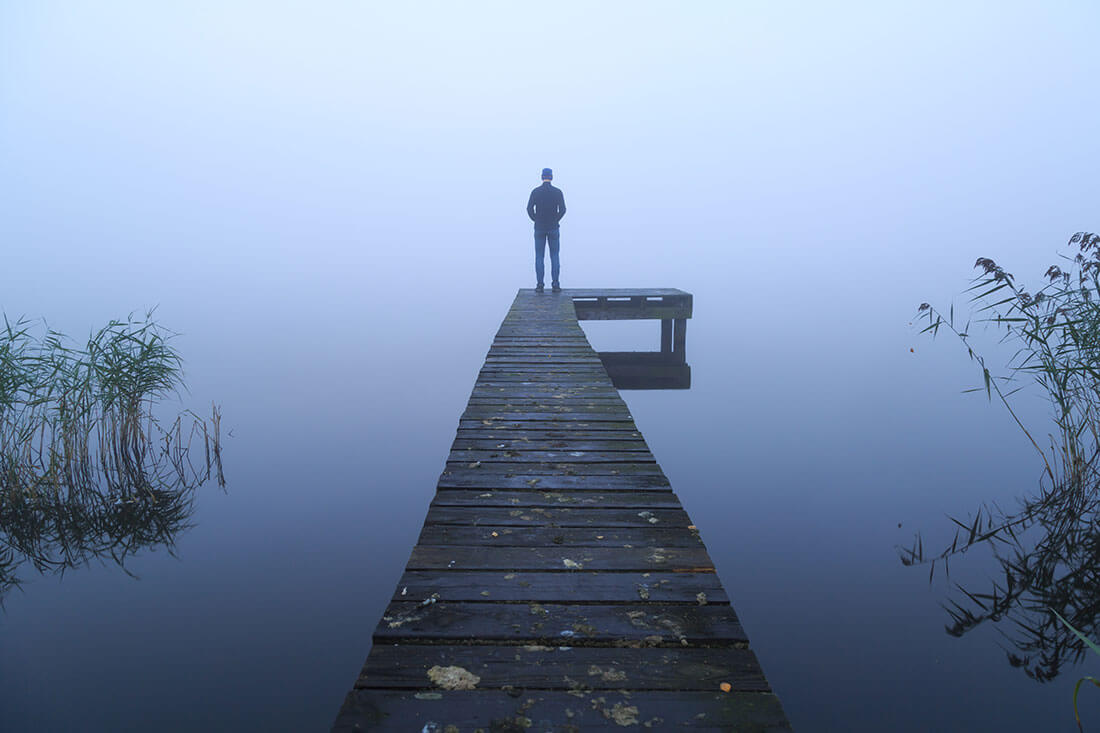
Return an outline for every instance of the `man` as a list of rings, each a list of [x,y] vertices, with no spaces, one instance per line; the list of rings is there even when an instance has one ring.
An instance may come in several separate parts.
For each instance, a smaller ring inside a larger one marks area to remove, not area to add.
[[[552,291],[556,293],[561,291],[559,280],[560,269],[559,252],[559,222],[566,212],[566,208],[562,191],[551,184],[553,174],[551,168],[543,168],[542,173],[542,184],[531,192],[527,206],[527,213],[534,223],[536,286],[536,293],[544,293],[544,254],[548,241],[550,250]]]

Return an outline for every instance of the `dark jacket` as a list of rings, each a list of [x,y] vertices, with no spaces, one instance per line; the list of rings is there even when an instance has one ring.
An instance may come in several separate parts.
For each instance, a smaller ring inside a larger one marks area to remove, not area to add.
[[[547,231],[559,228],[559,222],[566,212],[566,208],[562,191],[547,181],[531,192],[527,206],[527,213],[535,225],[535,230]]]

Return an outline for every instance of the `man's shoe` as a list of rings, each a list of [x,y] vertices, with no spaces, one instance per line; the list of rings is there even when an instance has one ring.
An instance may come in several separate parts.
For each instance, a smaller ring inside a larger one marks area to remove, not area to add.
[[[536,293],[543,293],[544,291],[544,284],[540,283],[536,285],[535,290]]]
[[[560,293],[561,292],[561,288],[559,284],[553,284],[552,287],[552,292],[556,293]]]

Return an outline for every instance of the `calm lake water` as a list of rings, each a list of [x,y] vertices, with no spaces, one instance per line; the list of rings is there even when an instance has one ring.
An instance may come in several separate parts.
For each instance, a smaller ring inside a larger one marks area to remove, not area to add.
[[[413,322],[400,308],[401,292],[383,287],[329,302],[326,318],[311,319],[292,293],[241,309],[272,309],[266,328],[246,328],[221,314],[204,319],[191,308],[165,308],[160,318],[183,332],[176,343],[188,356],[189,406],[217,399],[224,413],[227,491],[207,484],[197,494],[194,528],[178,537],[174,558],[162,550],[143,553],[127,565],[131,578],[110,562],[72,569],[61,578],[25,573],[25,587],[8,595],[0,621],[0,700],[5,730],[326,730],[369,650],[370,636],[417,536],[459,416],[490,340],[514,293],[504,286],[421,296],[448,305]],[[994,627],[956,639],[944,633],[946,580],[900,564],[896,550],[921,529],[931,547],[951,534],[944,512],[963,515],[983,500],[1010,503],[1038,480],[1038,464],[1001,409],[957,392],[975,379],[956,343],[917,338],[902,312],[872,343],[810,327],[760,348],[760,332],[776,326],[739,314],[722,290],[648,274],[640,284],[689,286],[697,300],[686,347],[694,378],[691,391],[624,392],[638,424],[699,528],[760,659],[796,730],[1068,730],[1073,724],[1069,690],[1088,664],[1041,686],[1009,666]],[[588,323],[584,326],[598,350],[652,350],[658,343],[657,322]],[[990,577],[994,567],[977,552],[952,565],[953,579]],[[1085,690],[1085,720],[1100,720],[1100,704]],[[75,314],[55,318],[79,324]]]

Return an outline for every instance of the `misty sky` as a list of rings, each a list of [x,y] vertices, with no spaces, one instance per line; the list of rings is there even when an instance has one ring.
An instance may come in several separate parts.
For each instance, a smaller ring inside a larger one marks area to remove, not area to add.
[[[189,347],[193,366],[202,347],[239,361],[258,352],[322,351],[356,333],[387,357],[384,375],[409,374],[399,355],[413,343],[487,343],[515,288],[533,286],[529,223],[522,209],[542,167],[551,166],[570,206],[561,237],[564,286],[675,286],[695,293],[701,310],[754,351],[790,365],[827,361],[849,368],[885,351],[905,355],[915,339],[905,326],[922,300],[943,306],[966,286],[977,256],[992,257],[1027,283],[1036,281],[1075,230],[1096,228],[1098,140],[1095,130],[1100,54],[1094,49],[1100,11],[1093,3],[687,3],[556,3],[551,10],[513,3],[7,3],[0,5],[0,240],[5,246],[0,305],[9,315],[47,316],[56,327],[79,333],[108,318],[158,305],[164,321],[204,337]]]
[[[782,289],[858,290],[848,307],[890,290],[962,276],[979,253],[1036,266],[1095,214],[1096,82],[1100,69],[1094,38],[1099,13],[1093,3],[734,3],[559,3],[551,9],[512,3],[108,3],[3,3],[0,14],[0,235],[5,243],[5,309],[56,312],[57,296],[38,286],[76,268],[88,279],[71,297],[115,289],[118,304],[168,302],[200,284],[231,287],[262,271],[271,285],[312,292],[353,287],[416,287],[444,272],[469,291],[530,283],[530,258],[515,255],[528,226],[521,208],[542,166],[552,166],[571,206],[563,238],[566,285],[640,285],[655,280],[653,261],[681,288],[708,277],[750,300]],[[179,286],[170,294],[154,273],[171,262]]]
[[[814,583],[827,511],[836,511],[835,564],[863,583],[857,559],[873,556],[884,577],[896,578],[895,535],[847,533],[842,520],[866,510],[851,526],[935,521],[990,497],[980,479],[991,463],[1028,485],[1039,473],[1017,429],[984,402],[957,394],[978,377],[956,344],[919,337],[909,324],[922,300],[945,307],[967,286],[976,257],[991,257],[1031,286],[1077,230],[1098,230],[1100,7],[1096,2],[565,2],[557,3],[191,2],[0,2],[0,311],[37,318],[78,336],[110,319],[155,306],[164,325],[181,332],[192,406],[218,400],[235,439],[226,448],[230,492],[205,498],[179,565],[110,583],[113,595],[140,594],[165,583],[167,598],[188,579],[225,605],[196,610],[202,628],[180,638],[183,651],[209,642],[260,668],[224,672],[233,681],[264,672],[263,640],[246,638],[256,610],[316,602],[321,619],[289,618],[287,628],[329,635],[333,679],[318,683],[317,710],[334,712],[369,644],[369,631],[409,551],[484,353],[517,288],[534,286],[531,227],[523,208],[543,166],[552,167],[569,206],[561,232],[563,287],[677,287],[696,295],[687,348],[696,384],[689,393],[628,397],[640,426],[698,522],[773,682],[797,725],[837,699],[812,680],[844,680],[783,663],[821,639],[796,624],[733,558],[773,549],[772,530],[792,505],[809,507],[793,523],[809,534],[766,556],[775,577],[802,572]],[[42,651],[57,638],[42,608],[88,609],[98,597],[87,573],[13,601],[5,620],[22,632],[9,670],[45,654],[17,700],[47,699],[72,650]],[[585,325],[610,348],[656,348],[654,327]],[[375,573],[358,607],[363,618],[345,618],[352,572]],[[729,474],[748,487],[724,515]],[[92,660],[103,656],[87,632],[72,627]],[[679,417],[665,425],[645,405],[659,402]],[[264,593],[247,594],[253,575],[268,578]],[[302,660],[328,658],[301,643]],[[859,617],[837,600],[836,619]],[[721,531],[728,514],[743,532]],[[959,484],[978,487],[960,500]]]

